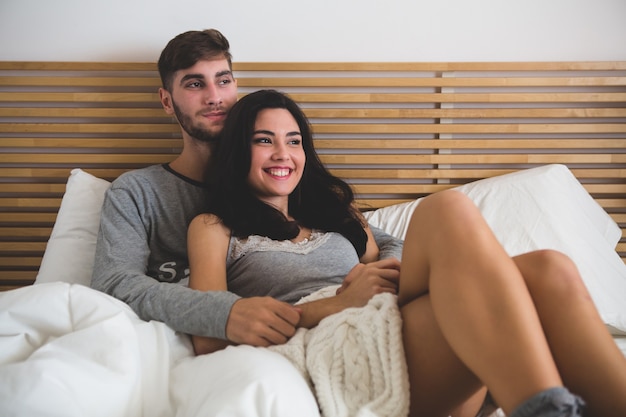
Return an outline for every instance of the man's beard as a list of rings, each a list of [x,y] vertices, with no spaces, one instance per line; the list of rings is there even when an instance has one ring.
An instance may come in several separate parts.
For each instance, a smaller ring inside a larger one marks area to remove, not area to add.
[[[178,121],[181,127],[188,135],[197,140],[202,142],[209,143],[214,143],[218,141],[221,132],[212,132],[208,130],[198,127],[194,126],[192,119],[189,115],[185,113],[172,101],[172,106]]]

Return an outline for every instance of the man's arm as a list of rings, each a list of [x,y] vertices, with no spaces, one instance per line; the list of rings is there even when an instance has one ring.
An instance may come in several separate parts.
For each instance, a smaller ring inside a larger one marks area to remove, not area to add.
[[[226,324],[232,306],[240,297],[226,291],[204,292],[193,290],[184,285],[159,281],[146,274],[150,252],[148,241],[149,237],[136,202],[129,192],[123,188],[112,188],[107,193],[103,206],[91,287],[109,294],[127,303],[142,319],[162,321],[175,330],[186,333],[213,337],[226,338]]]
[[[379,259],[394,258],[401,260],[403,245],[404,242],[402,240],[392,236],[385,232],[381,229],[371,225],[369,225],[375,240],[379,248]]]

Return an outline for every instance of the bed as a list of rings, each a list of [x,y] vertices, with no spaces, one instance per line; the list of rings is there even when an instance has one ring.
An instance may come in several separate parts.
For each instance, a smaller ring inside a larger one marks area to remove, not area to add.
[[[369,222],[402,239],[411,212],[425,195],[454,187],[474,200],[510,255],[550,247],[568,254],[576,263],[609,331],[626,356],[626,271],[623,229],[626,225],[626,62],[612,63],[243,63],[235,66],[241,93],[267,87],[282,89],[302,103],[313,124],[317,147],[331,170],[352,183]],[[219,374],[245,385],[258,376],[258,371],[239,363],[224,372],[219,360],[193,356],[188,339],[160,323],[140,321],[124,303],[89,288],[99,215],[104,192],[115,177],[126,170],[171,160],[181,147],[175,124],[160,113],[154,91],[158,85],[152,64],[106,63],[0,63],[0,214],[0,273],[5,291],[0,293],[0,415],[126,416],[271,415],[271,392],[266,392],[261,379],[252,392],[234,386],[233,397],[215,398],[200,389],[203,374]]]

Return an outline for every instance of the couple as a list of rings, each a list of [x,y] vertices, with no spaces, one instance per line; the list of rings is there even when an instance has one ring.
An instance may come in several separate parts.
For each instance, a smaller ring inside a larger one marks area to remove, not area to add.
[[[314,326],[324,317],[349,306],[361,305],[378,292],[397,292],[403,320],[403,340],[409,372],[411,415],[475,416],[488,388],[492,397],[510,415],[582,416],[581,400],[563,386],[585,399],[590,416],[623,415],[626,409],[621,393],[626,390],[625,361],[604,327],[572,262],[558,253],[544,250],[510,259],[492,235],[477,209],[461,194],[450,190],[426,198],[415,210],[404,246],[402,268],[396,259],[368,262],[393,254],[394,240],[375,229],[370,230],[353,204],[350,188],[326,172],[315,153],[306,119],[291,100],[274,92],[259,92],[242,99],[231,112],[224,127],[225,116],[237,99],[227,40],[215,30],[183,33],[169,43],[158,62],[162,79],[161,100],[165,110],[176,117],[183,131],[184,148],[180,156],[169,165],[153,167],[123,176],[114,183],[105,201],[92,285],[128,302],[142,318],[162,320],[175,329],[192,335],[197,352],[213,351],[231,343],[266,346],[283,343],[300,327]],[[273,270],[269,277],[231,271],[238,265],[226,256],[236,245],[244,245],[254,239],[333,248],[343,263],[330,271],[322,271],[315,281],[288,283],[275,257],[294,256],[276,251],[262,254]],[[307,305],[290,305],[302,295],[331,283],[343,284],[336,296]],[[189,222],[190,287],[176,283],[188,283],[185,238]],[[225,126],[218,159],[213,144]],[[561,327],[565,318],[579,324],[575,331]],[[259,361],[280,359],[259,356]],[[261,297],[274,289],[273,297]],[[247,193],[227,194],[236,189]]]

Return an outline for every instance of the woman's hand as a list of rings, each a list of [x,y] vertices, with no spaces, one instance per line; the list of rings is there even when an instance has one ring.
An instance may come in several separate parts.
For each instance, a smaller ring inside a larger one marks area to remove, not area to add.
[[[337,296],[347,291],[349,297],[360,306],[365,305],[374,295],[384,292],[388,292],[397,293],[399,280],[400,268],[400,260],[393,258],[389,258],[365,264],[358,264],[349,272],[341,286],[336,292]]]

